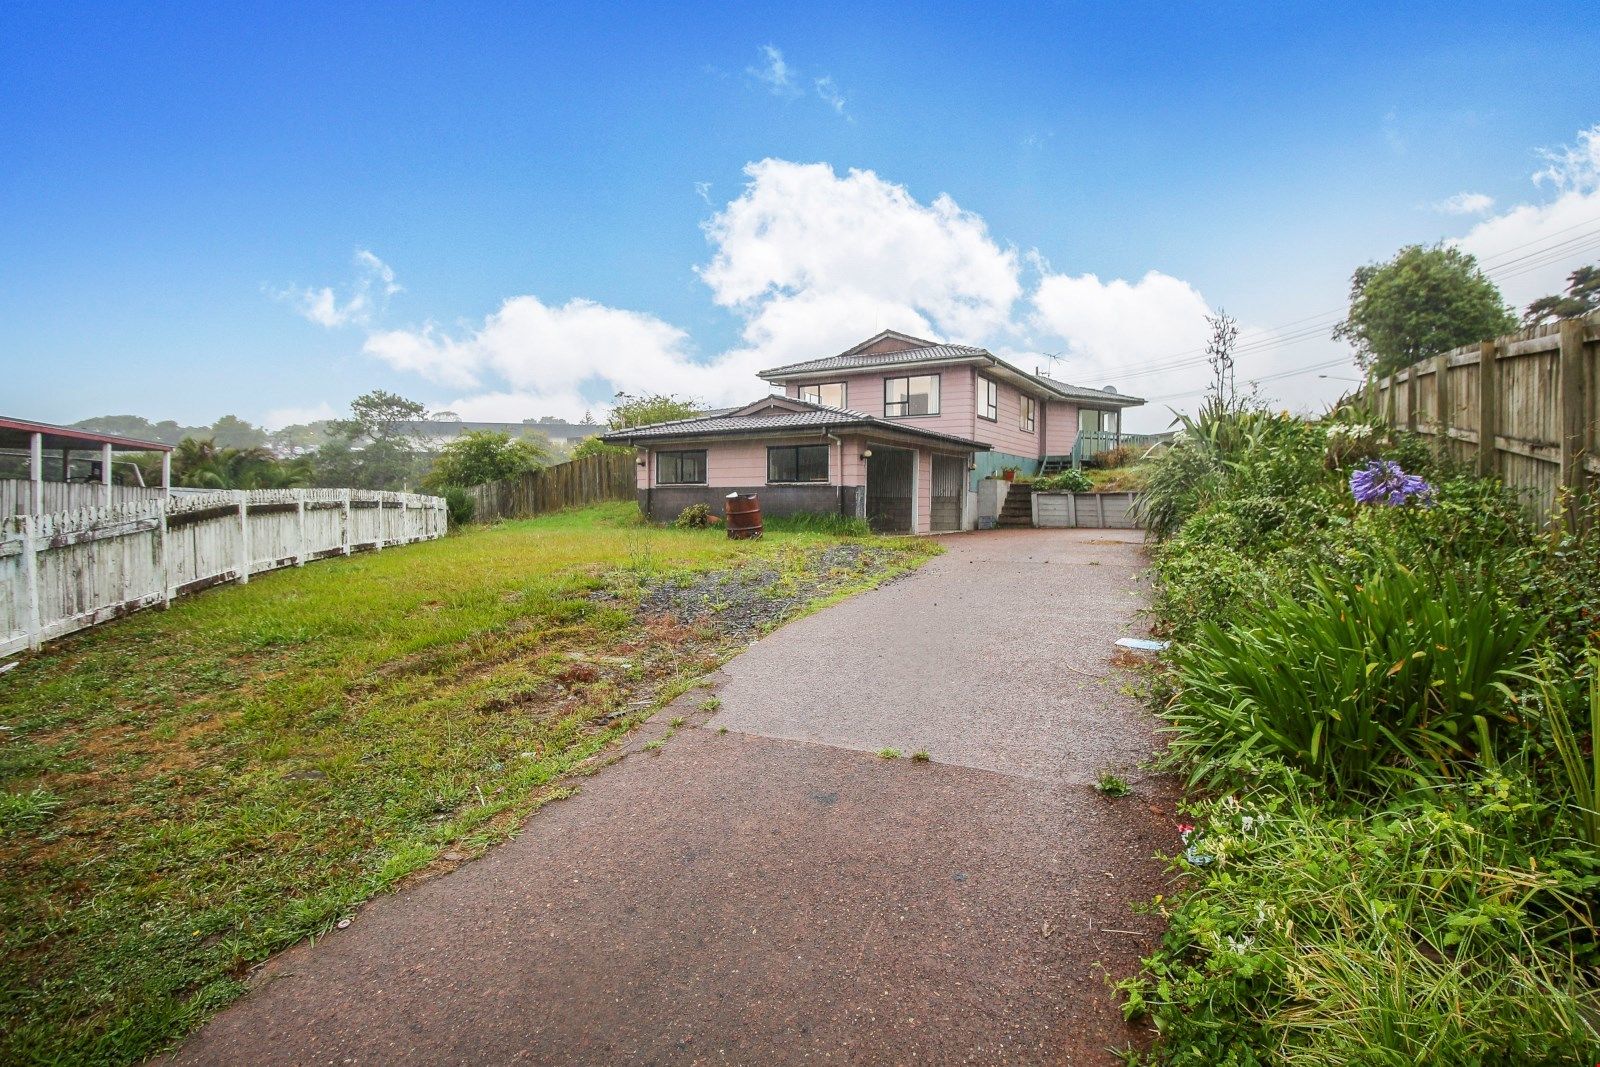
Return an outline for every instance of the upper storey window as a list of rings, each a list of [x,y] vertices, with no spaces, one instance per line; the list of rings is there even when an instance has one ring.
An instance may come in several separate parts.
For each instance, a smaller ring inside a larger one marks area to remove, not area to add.
[[[847,392],[845,382],[807,384],[799,386],[799,399],[809,402],[842,409],[846,407]]]
[[[1031,433],[1035,431],[1036,427],[1037,404],[1035,398],[1024,395],[1021,399],[1019,417],[1019,427],[1022,431]]]
[[[940,378],[937,374],[884,379],[884,416],[889,417],[936,415],[940,413]]]
[[[999,387],[997,382],[983,377],[978,377],[978,400],[977,413],[979,417],[991,421],[998,421],[998,401]]]

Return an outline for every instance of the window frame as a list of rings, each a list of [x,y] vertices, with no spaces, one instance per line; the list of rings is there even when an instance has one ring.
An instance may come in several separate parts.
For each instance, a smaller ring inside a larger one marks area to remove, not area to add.
[[[979,402],[977,408],[977,417],[986,421],[998,422],[1000,387],[998,381],[979,375]],[[992,405],[988,403],[988,398],[983,394],[987,391],[992,393]],[[986,408],[992,409],[993,414],[984,414]]]
[[[801,443],[795,444],[767,445],[767,462],[766,485],[800,485],[831,484],[832,468],[832,445],[825,443]],[[801,478],[802,469],[799,452],[807,450],[821,450],[823,456],[822,473],[820,478]],[[780,452],[794,452],[793,460],[795,477],[791,479],[774,479],[773,454]]]
[[[1019,409],[1019,430],[1026,433],[1037,433],[1038,402],[1036,398],[1027,394],[1021,394]]]
[[[655,486],[681,486],[708,485],[708,449],[677,449],[654,451]],[[699,480],[663,480],[661,458],[668,456],[674,457],[677,461],[679,469],[677,473],[681,476],[682,456],[699,456]]]
[[[942,406],[942,374],[938,372],[933,373],[887,377],[883,378],[883,410],[885,418],[904,418],[935,417],[941,414]],[[930,411],[912,414],[909,410],[902,414],[890,414],[890,403],[907,406],[908,410],[911,402],[911,391],[910,382],[916,379],[927,379],[933,383],[931,395],[933,403]],[[902,401],[889,401],[889,387],[892,382],[906,382],[906,399]]]
[[[848,384],[845,380],[833,381],[802,384],[798,386],[798,399],[811,403],[843,409],[848,407]],[[840,395],[840,400],[837,405],[829,404],[820,398],[813,400],[806,395],[808,389],[819,390],[837,385]]]

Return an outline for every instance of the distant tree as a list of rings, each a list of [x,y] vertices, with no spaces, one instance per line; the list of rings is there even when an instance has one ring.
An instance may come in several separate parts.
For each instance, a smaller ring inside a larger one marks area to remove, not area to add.
[[[328,440],[327,420],[320,420],[311,423],[287,425],[268,434],[267,446],[281,458],[294,458],[312,453]]]
[[[327,420],[328,440],[315,452],[316,483],[326,486],[391,490],[407,488],[420,477],[424,463],[401,423],[427,419],[427,411],[424,405],[382,390],[376,390],[352,400],[350,418]]]
[[[583,414],[581,422],[584,425],[594,425],[595,423],[594,417],[591,410],[586,409]]]
[[[463,434],[443,446],[434,458],[432,467],[423,480],[423,486],[436,492],[450,486],[468,487],[514,477],[544,466],[550,457],[548,442],[532,437],[513,438],[507,433],[487,431],[472,431]]]
[[[1357,362],[1365,370],[1385,376],[1429,356],[1515,330],[1516,322],[1496,286],[1483,274],[1472,255],[1441,243],[1432,247],[1405,246],[1390,261],[1358,267],[1352,276],[1349,315],[1333,330],[1333,338],[1348,340],[1355,350]]]
[[[692,417],[700,413],[702,408],[698,401],[669,394],[648,394],[636,396],[620,391],[615,394],[615,403],[606,422],[611,429],[625,429]]]
[[[269,440],[266,432],[248,422],[233,415],[223,415],[211,426],[209,436],[219,446],[247,449],[264,447]]]
[[[1528,305],[1523,316],[1524,325],[1530,327],[1540,325],[1551,320],[1580,317],[1600,308],[1600,264],[1578,267],[1568,277],[1568,286],[1564,295],[1551,295],[1539,298]]]
[[[615,445],[604,442],[597,434],[582,438],[571,450],[571,459],[579,459],[594,455],[621,454],[627,454],[632,451],[628,446]]]

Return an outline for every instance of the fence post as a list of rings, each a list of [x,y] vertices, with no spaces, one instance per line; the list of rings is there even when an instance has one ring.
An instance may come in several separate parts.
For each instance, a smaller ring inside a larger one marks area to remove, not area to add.
[[[27,591],[27,631],[28,649],[38,650],[42,644],[38,573],[35,539],[40,518],[37,514],[24,514],[22,518],[23,548],[23,568]]]
[[[247,491],[241,490],[236,492],[240,527],[240,545],[238,575],[238,584],[247,584],[249,580],[251,560],[251,552],[248,513]]]
[[[1572,529],[1579,515],[1574,502],[1585,486],[1584,467],[1589,437],[1589,428],[1586,410],[1584,352],[1584,337],[1587,321],[1582,318],[1562,320],[1559,335],[1559,371],[1558,382],[1560,441],[1560,487],[1568,492],[1571,498],[1564,510],[1567,526]]]
[[[1443,456],[1451,456],[1450,437],[1450,353],[1434,356],[1434,429],[1438,436],[1438,455]]]
[[[375,492],[377,509],[375,551],[381,552],[384,546],[384,498],[386,494],[383,490]]]
[[[304,565],[306,554],[306,505],[304,489],[295,489],[294,493],[296,498],[297,512],[297,545],[294,564],[298,567]]]
[[[1496,341],[1484,341],[1480,346],[1479,377],[1478,437],[1477,473],[1481,476],[1492,476],[1498,469],[1497,443],[1498,411],[1498,376],[1496,364],[1497,354]]]
[[[1384,407],[1383,418],[1386,424],[1391,427],[1397,427],[1396,410],[1397,405],[1396,398],[1396,383],[1395,376],[1392,372],[1387,377],[1384,390]]]
[[[1409,432],[1416,433],[1419,428],[1417,371],[1419,364],[1414,364],[1406,370],[1406,428]]]
[[[160,576],[162,584],[162,607],[164,611],[170,607],[172,586],[170,578],[170,560],[168,512],[170,505],[171,497],[165,495],[157,500],[160,514],[159,539],[160,563]]]
[[[352,490],[347,488],[342,491],[342,523],[341,546],[343,556],[350,556],[352,552],[351,526],[352,522]]]

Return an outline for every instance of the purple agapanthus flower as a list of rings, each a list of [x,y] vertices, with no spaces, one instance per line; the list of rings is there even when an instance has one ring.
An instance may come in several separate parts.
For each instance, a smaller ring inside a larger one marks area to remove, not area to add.
[[[1367,504],[1402,505],[1413,499],[1423,504],[1431,504],[1434,488],[1422,476],[1406,474],[1397,461],[1373,459],[1365,467],[1351,473],[1350,488],[1356,502]]]

